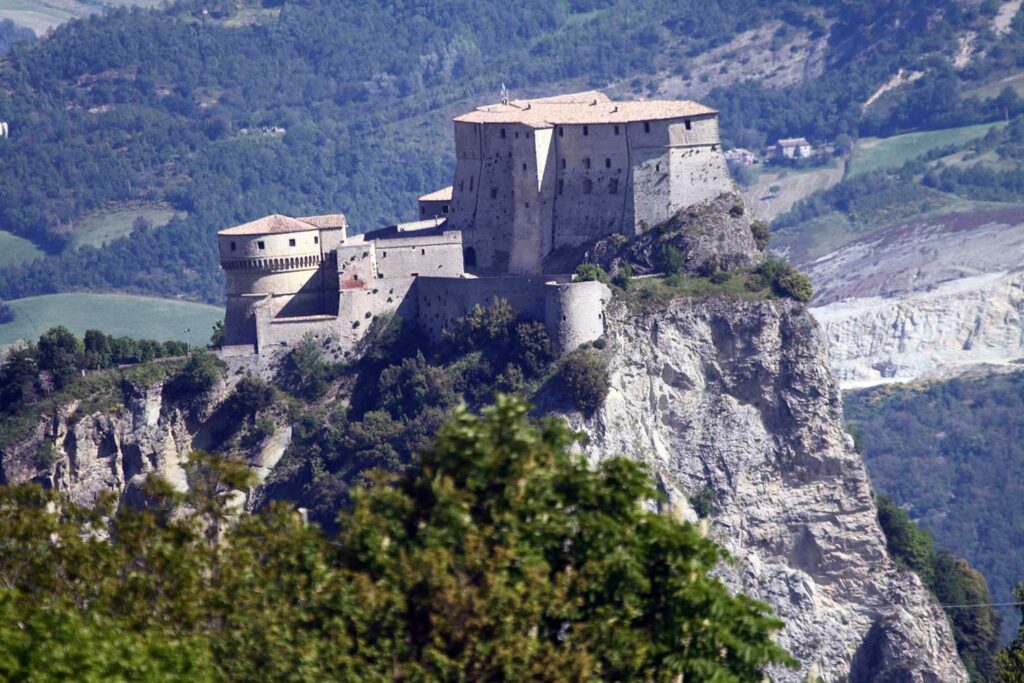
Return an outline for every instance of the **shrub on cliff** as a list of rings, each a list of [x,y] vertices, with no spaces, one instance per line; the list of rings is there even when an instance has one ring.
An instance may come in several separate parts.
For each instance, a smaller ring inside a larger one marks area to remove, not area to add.
[[[728,555],[693,526],[653,512],[643,504],[659,495],[639,464],[616,457],[594,468],[572,451],[573,434],[558,422],[529,423],[526,405],[503,396],[479,417],[460,409],[426,450],[418,466],[391,480],[380,479],[355,494],[353,506],[339,515],[340,536],[330,538],[282,504],[225,525],[234,514],[228,491],[252,483],[243,464],[207,455],[190,466],[191,492],[182,497],[166,485],[152,485],[152,504],[145,510],[82,509],[55,492],[32,486],[0,487],[0,680],[357,680],[736,681],[761,680],[768,665],[794,663],[772,637],[782,626],[763,603],[733,593],[712,573]],[[198,514],[171,514],[174,504],[183,502]],[[94,533],[110,513],[111,534]],[[220,528],[224,543],[211,542],[211,530]]]
[[[762,251],[766,249],[771,237],[770,229],[766,223],[762,221],[756,220],[751,223],[751,232],[758,249]]]
[[[760,267],[758,271],[764,285],[770,287],[778,296],[790,298],[805,303],[813,297],[813,286],[809,278],[795,269],[782,259],[769,256]]]
[[[209,394],[220,377],[220,366],[216,358],[208,352],[199,350],[192,354],[180,372],[171,379],[167,386],[168,394],[172,400],[184,401],[201,399]]]
[[[585,413],[592,413],[603,405],[610,387],[610,382],[605,359],[600,353],[592,349],[577,349],[566,356],[561,363],[558,374],[562,389],[578,408]]]
[[[610,277],[606,271],[601,266],[591,263],[583,263],[577,266],[575,277],[575,281],[579,282],[590,281],[598,281],[604,283],[609,283]]]
[[[314,400],[320,398],[327,390],[332,373],[332,366],[324,359],[317,340],[308,332],[289,354],[287,362],[284,367],[284,373],[285,387],[290,393],[308,400]]]

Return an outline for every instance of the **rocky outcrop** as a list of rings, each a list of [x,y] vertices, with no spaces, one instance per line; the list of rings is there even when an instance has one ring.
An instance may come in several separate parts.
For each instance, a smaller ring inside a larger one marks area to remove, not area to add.
[[[945,616],[915,575],[897,568],[886,552],[864,466],[842,428],[840,394],[829,368],[825,339],[811,316],[792,302],[719,300],[705,301],[678,300],[663,311],[637,318],[624,310],[610,311],[608,345],[612,388],[605,404],[592,418],[574,420],[590,437],[585,452],[594,460],[620,454],[645,462],[662,485],[671,505],[683,506],[699,496],[713,501],[711,536],[731,551],[736,563],[723,569],[723,577],[732,587],[770,603],[787,624],[779,639],[801,662],[800,670],[773,671],[773,681],[800,681],[815,664],[824,680],[944,682],[966,681]]]
[[[754,266],[761,260],[761,253],[752,234],[751,225],[752,219],[742,197],[736,193],[728,192],[702,204],[684,209],[663,224],[657,226],[630,241],[624,240],[621,235],[601,240],[585,253],[582,261],[598,264],[611,273],[617,272],[625,263],[629,263],[635,276],[661,271],[660,252],[664,245],[676,247],[682,259],[682,268],[685,272],[706,275],[716,272]]]
[[[66,492],[73,502],[90,506],[103,494],[113,494],[132,505],[143,500],[143,485],[149,476],[159,476],[181,492],[187,491],[186,463],[192,451],[209,449],[235,430],[234,417],[225,414],[225,401],[230,389],[228,382],[220,382],[204,400],[183,405],[166,399],[164,384],[134,385],[126,380],[122,388],[123,402],[97,409],[84,410],[79,400],[60,406],[55,413],[42,418],[27,436],[4,448],[0,454],[0,483],[34,482]],[[291,427],[283,427],[247,453],[243,453],[259,482],[263,481],[279,460],[290,442]],[[226,376],[237,381],[238,375],[230,373]]]

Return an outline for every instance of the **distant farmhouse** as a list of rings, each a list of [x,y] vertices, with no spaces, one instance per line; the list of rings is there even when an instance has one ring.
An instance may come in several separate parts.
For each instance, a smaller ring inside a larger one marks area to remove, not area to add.
[[[749,150],[744,148],[737,148],[728,150],[724,154],[726,161],[730,164],[740,166],[749,166],[760,163],[756,154]]]
[[[529,100],[503,100],[455,118],[456,166],[453,185],[419,197],[419,221],[354,235],[342,214],[294,218],[274,215],[218,232],[220,259],[228,282],[224,341],[228,352],[269,354],[292,345],[306,334],[336,340],[346,350],[359,341],[375,317],[392,312],[421,327],[428,335],[439,339],[457,318],[501,296],[523,316],[543,321],[557,347],[568,351],[604,333],[604,306],[611,296],[607,286],[597,282],[574,282],[571,274],[557,273],[556,258],[612,234],[634,237],[674,215],[679,209],[711,199],[732,186],[719,142],[717,111],[687,100],[615,102],[598,91]]]
[[[774,156],[778,159],[798,159],[807,158],[814,155],[815,151],[813,146],[803,137],[798,138],[780,139],[776,144],[774,150]]]

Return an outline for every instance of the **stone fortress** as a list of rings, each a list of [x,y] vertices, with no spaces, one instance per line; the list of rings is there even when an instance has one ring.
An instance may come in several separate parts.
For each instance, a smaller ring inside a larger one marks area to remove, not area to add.
[[[419,197],[419,221],[352,235],[343,214],[292,218],[276,214],[218,232],[220,260],[228,284],[224,342],[227,352],[268,355],[291,346],[308,333],[351,350],[378,316],[393,312],[437,340],[456,319],[498,297],[506,299],[523,317],[544,321],[553,342],[564,352],[602,336],[609,289],[599,282],[574,282],[566,267],[595,241],[618,233],[631,239],[683,209],[708,200],[733,187],[719,143],[717,111],[689,101],[614,101],[597,91],[531,100],[504,100],[455,118],[456,167],[453,186]]]

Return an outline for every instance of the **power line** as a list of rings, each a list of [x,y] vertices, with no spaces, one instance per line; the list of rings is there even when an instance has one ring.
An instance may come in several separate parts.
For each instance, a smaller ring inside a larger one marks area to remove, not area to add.
[[[940,605],[940,607],[948,609],[959,608],[972,608],[995,607],[1009,607],[1024,606],[1024,602],[1009,602],[1005,603],[972,604],[950,605]]]

